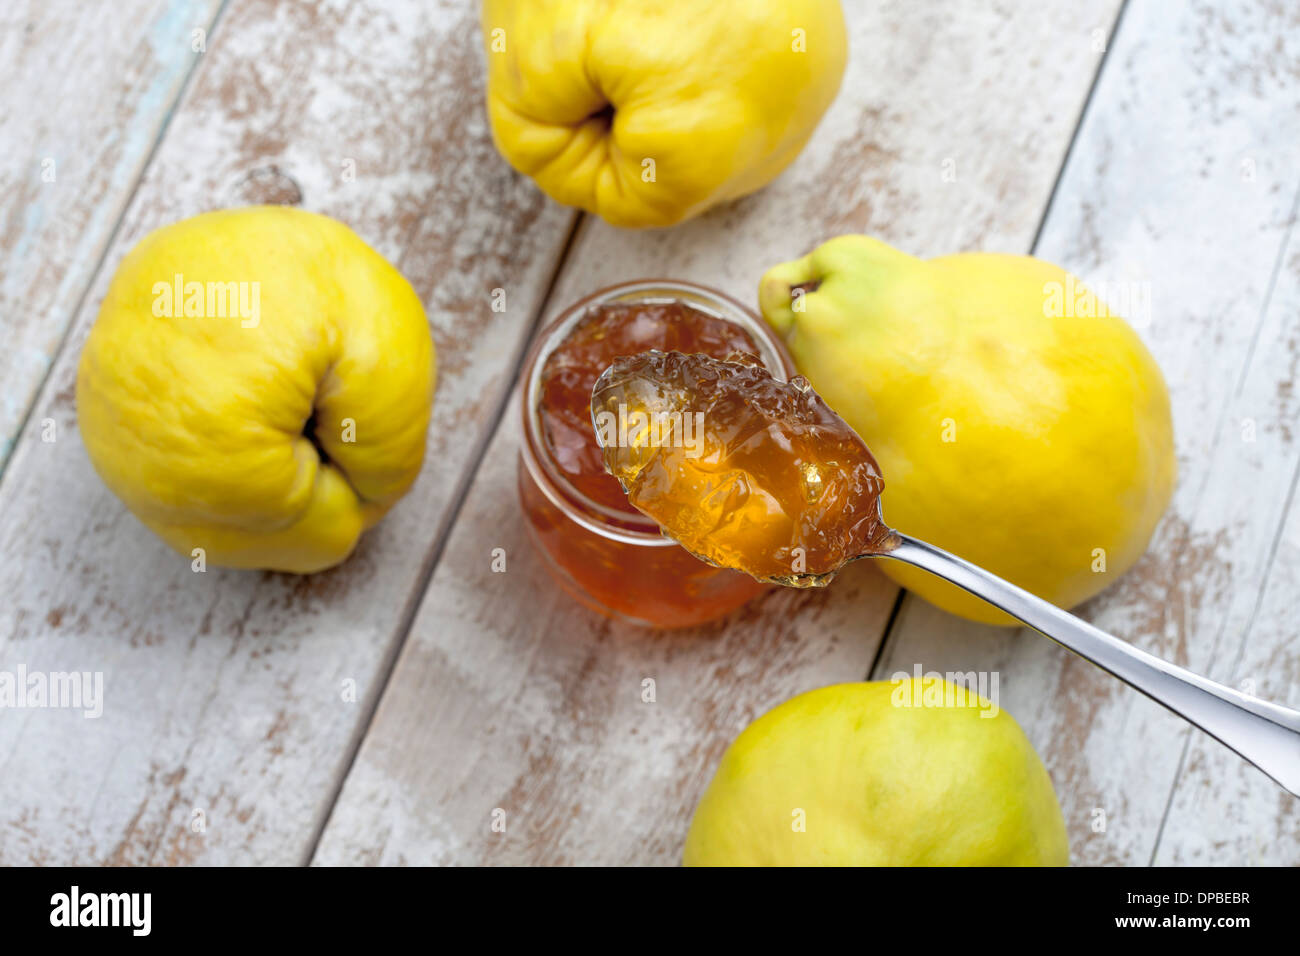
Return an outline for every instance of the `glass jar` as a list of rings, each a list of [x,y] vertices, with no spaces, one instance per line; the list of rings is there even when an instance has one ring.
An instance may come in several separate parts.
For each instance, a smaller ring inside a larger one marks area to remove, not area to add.
[[[530,536],[559,585],[579,602],[604,615],[651,627],[672,628],[692,626],[724,616],[768,588],[747,575],[705,563],[661,535],[657,525],[645,516],[616,511],[582,494],[556,466],[542,436],[540,405],[542,371],[547,359],[591,308],[603,305],[678,302],[742,327],[758,346],[763,364],[782,381],[794,374],[794,366],[782,343],[756,314],[731,297],[710,288],[682,281],[640,280],[605,288],[572,304],[539,334],[524,364],[518,490]]]

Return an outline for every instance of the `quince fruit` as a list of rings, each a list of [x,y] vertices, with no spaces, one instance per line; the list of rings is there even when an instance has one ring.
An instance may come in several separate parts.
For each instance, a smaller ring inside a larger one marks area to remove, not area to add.
[[[542,190],[557,201],[595,213],[616,226],[668,226],[765,186],[796,157],[837,92],[847,59],[846,29],[838,0],[669,0],[659,3],[611,3],[606,0],[484,0],[481,20],[488,67],[487,104],[496,147],[515,169],[535,179]]]
[[[684,850],[685,865],[910,865],[931,866],[1066,865],[1068,842],[1061,811],[1046,770],[1014,719],[968,688],[928,678],[834,685],[797,696],[757,719],[728,748],[692,819]]]
[[[801,373],[870,446],[884,474],[883,516],[892,527],[962,556],[1061,607],[1071,607],[1098,593],[1139,559],[1173,493],[1176,467],[1169,397],[1160,370],[1134,330],[1076,279],[1055,265],[1031,257],[969,253],[922,261],[867,236],[843,236],[767,272],[760,282],[760,305],[766,319],[785,340]],[[879,562],[882,572],[938,606],[970,619],[999,624],[1017,623],[990,605],[923,571],[894,562]]]
[[[141,521],[179,553],[216,565],[307,573],[334,566],[409,488],[421,469],[435,378],[433,344],[421,301],[399,272],[343,224],[322,216],[285,207],[255,207],[206,213],[159,229],[142,239],[120,263],[81,355],[77,385],[79,427],[92,463],[107,485]]]

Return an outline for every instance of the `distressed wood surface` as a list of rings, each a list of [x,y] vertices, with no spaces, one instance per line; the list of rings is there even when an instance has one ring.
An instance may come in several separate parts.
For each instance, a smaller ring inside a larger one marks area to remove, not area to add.
[[[0,670],[104,672],[104,715],[94,720],[68,710],[6,710],[0,718],[0,863],[296,863],[306,859],[379,692],[471,467],[499,408],[573,222],[572,213],[548,203],[494,155],[481,106],[481,56],[473,5],[422,0],[317,4],[295,0],[230,0],[76,316],[71,337],[40,392],[0,488]],[[415,488],[342,567],[311,577],[218,571],[196,574],[132,518],[94,475],[77,433],[73,397],[76,358],[114,267],[129,246],[154,227],[212,208],[261,201],[294,203],[341,218],[403,270],[426,302],[439,352],[439,384],[426,466]],[[53,52],[67,39],[58,34],[26,39]],[[506,313],[490,311],[493,288],[509,292]],[[58,440],[43,443],[41,420],[53,419]],[[85,196],[88,211],[102,196]]]
[[[1245,369],[1223,416],[1216,460],[1224,466],[1206,478],[1204,523],[1227,531],[1216,542],[1214,558],[1239,571],[1239,579],[1230,581],[1225,571],[1215,573],[1225,587],[1235,584],[1225,619],[1219,622],[1209,675],[1257,696],[1300,709],[1300,509],[1295,501],[1300,470],[1300,418],[1295,387],[1300,369],[1300,237],[1296,230],[1297,207],[1294,201],[1286,221],[1288,238],[1279,250],[1276,273]],[[1176,787],[1163,823],[1154,861],[1163,865],[1300,865],[1300,805],[1271,781],[1203,734],[1186,735]],[[1291,123],[1291,133],[1288,186],[1300,186],[1300,123]]]
[[[0,129],[4,219],[0,312],[12,345],[0,360],[0,463],[29,410],[0,491],[0,670],[104,671],[105,714],[13,709],[0,716],[0,863],[293,863],[315,856],[317,862],[675,863],[689,816],[725,745],[753,716],[803,689],[862,677],[875,658],[896,591],[867,565],[854,566],[828,593],[772,593],[720,625],[664,636],[606,623],[557,593],[524,539],[513,486],[518,420],[496,416],[535,318],[602,284],[646,274],[698,279],[750,301],[760,272],[838,232],[871,231],[914,253],[1029,249],[1118,3],[969,5],[844,3],[855,34],[846,87],[804,156],[770,189],[670,232],[628,234],[586,221],[549,300],[545,295],[574,218],[512,175],[490,147],[482,116],[477,28],[471,4],[251,2],[133,2],[109,12],[42,4],[0,14]],[[1181,476],[1175,504],[1138,569],[1082,611],[1101,626],[1213,677],[1299,707],[1300,522],[1295,381],[1300,357],[1300,248],[1295,231],[1300,162],[1300,19],[1283,3],[1155,4],[1134,0],[1129,6],[1035,249],[1091,280],[1149,282],[1154,314],[1140,329],[1167,373],[1174,398]],[[148,229],[205,209],[256,201],[291,202],[344,219],[408,274],[431,311],[441,375],[427,467],[414,491],[341,569],[311,578],[213,571],[198,576],[141,528],[95,478],[75,430],[74,361],[116,261]],[[974,627],[905,597],[874,675],[912,668],[998,671],[1003,701],[1043,753],[1065,807],[1076,863],[1300,863],[1295,802],[1216,743],[1034,634]],[[190,31],[215,25],[195,65]],[[508,573],[489,572],[492,548],[507,550]],[[491,289],[507,289],[508,312],[489,311]],[[489,830],[493,809],[507,811],[507,834]],[[657,703],[641,703],[643,678],[656,679]],[[56,158],[56,182],[40,180],[46,156]],[[44,419],[55,421],[57,441],[41,442]]]
[[[513,488],[518,425],[513,412],[502,422],[471,488],[376,715],[320,842],[318,863],[676,863],[693,807],[728,742],[749,720],[789,696],[825,684],[863,678],[875,656],[896,592],[871,566],[855,565],[827,592],[778,592],[759,599],[728,622],[690,632],[658,634],[607,622],[558,594],[525,539]],[[984,10],[965,5],[959,18],[942,4],[848,2],[853,52],[841,95],[800,160],[767,190],[669,232],[631,234],[588,221],[562,271],[552,309],[609,282],[643,276],[671,276],[709,282],[751,302],[762,270],[840,232],[869,231],[923,256],[968,248],[1026,249],[1031,243],[1091,81],[1117,4],[1105,2],[1060,8],[1025,1]],[[509,555],[505,574],[490,571],[494,547]],[[656,703],[640,699],[645,677],[656,680]],[[505,812],[506,833],[490,829],[497,809]],[[943,181],[946,160],[955,162],[956,181]]]
[[[124,0],[105,5],[31,1],[6,3],[0,13],[0,128],[0,314],[6,345],[0,352],[0,469],[60,346],[164,123],[197,57],[194,31],[210,30],[220,0]]]
[[[1300,437],[1295,388],[1300,349],[1300,245],[1294,233],[1300,179],[1300,11],[1286,4],[1240,0],[1229,3],[1129,3],[1035,252],[1095,282],[1149,284],[1151,319],[1138,327],[1166,373],[1173,400],[1180,474],[1175,499],[1146,556],[1130,574],[1080,612],[1094,623],[1156,654],[1274,701],[1300,704],[1300,645],[1297,641],[1300,521],[1294,502]],[[999,671],[1004,707],[1018,717],[1047,763],[1068,819],[1074,862],[1089,864],[1197,863],[1206,864],[1300,864],[1298,802],[1224,748],[1147,699],[1031,632],[992,629],[959,622],[908,595],[876,674],[882,677],[920,662],[926,669]]]

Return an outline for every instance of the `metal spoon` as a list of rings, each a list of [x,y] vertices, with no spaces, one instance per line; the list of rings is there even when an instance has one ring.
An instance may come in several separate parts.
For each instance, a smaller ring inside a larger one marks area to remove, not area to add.
[[[884,557],[921,568],[985,600],[1121,680],[1193,724],[1257,767],[1290,793],[1300,797],[1300,712],[1251,697],[1151,655],[965,560],[922,541],[895,532],[877,549],[860,557]]]
[[[875,498],[876,522],[866,545],[867,550],[848,560],[870,557],[897,560],[925,570],[985,600],[1111,674],[1197,726],[1259,768],[1293,795],[1300,796],[1300,712],[1259,700],[1173,665],[1110,635],[1025,590],[973,564],[929,544],[887,528],[881,512],[881,498]],[[633,368],[632,377],[650,378],[663,373],[658,367],[675,355],[675,365],[691,362],[724,366],[730,363],[700,355],[686,356],[654,352],[619,360],[603,373],[593,391],[592,416],[598,442],[604,441],[600,419],[605,388]],[[810,576],[828,580],[836,568],[814,575],[802,575],[799,583],[788,577],[759,577],[772,583],[805,585]],[[797,379],[786,385],[806,397],[810,390],[806,380]],[[673,538],[673,529],[664,527],[664,533]],[[607,449],[606,468],[611,470]]]

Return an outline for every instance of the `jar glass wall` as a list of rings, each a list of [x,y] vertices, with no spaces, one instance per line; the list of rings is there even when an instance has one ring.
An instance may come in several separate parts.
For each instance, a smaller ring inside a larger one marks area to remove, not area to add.
[[[529,534],[560,586],[579,602],[605,615],[652,627],[671,628],[695,625],[726,615],[767,588],[743,573],[710,566],[663,537],[655,524],[643,515],[613,510],[581,493],[555,463],[542,435],[542,374],[548,358],[592,309],[606,305],[679,303],[739,326],[758,347],[760,360],[778,378],[787,379],[795,370],[782,344],[756,314],[731,297],[703,286],[679,281],[643,280],[606,288],[573,304],[544,329],[534,344],[524,365],[518,488]]]

